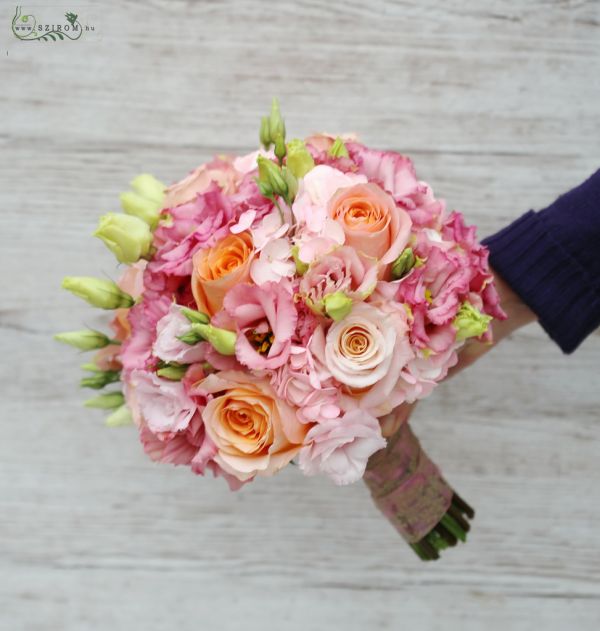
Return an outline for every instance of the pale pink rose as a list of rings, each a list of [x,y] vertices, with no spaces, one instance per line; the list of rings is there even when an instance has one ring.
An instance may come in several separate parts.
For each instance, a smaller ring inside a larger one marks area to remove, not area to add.
[[[328,419],[335,418],[340,414],[338,389],[328,374],[324,374],[315,363],[309,349],[299,346],[292,346],[289,361],[274,373],[271,382],[280,397],[284,398],[288,403],[296,408],[296,414],[301,423],[321,422]]]
[[[132,371],[129,381],[130,385],[135,389],[135,395],[139,411],[145,423],[152,432],[176,432],[186,429],[197,410],[196,403],[188,396],[182,383],[160,378],[154,373],[140,370]]]
[[[260,286],[244,284],[238,285],[229,290],[223,302],[224,309],[234,322],[238,333],[236,345],[236,356],[240,363],[254,370],[273,369],[283,365],[289,357],[292,337],[295,331],[297,320],[297,313],[294,305],[292,288],[289,283],[283,281],[279,283],[267,282]]]
[[[360,257],[354,248],[343,246],[335,249],[324,256],[310,266],[301,279],[299,287],[300,294],[308,305],[319,314],[323,314],[323,299],[328,295],[341,292],[356,302],[363,301],[373,292],[377,283],[377,267],[370,261]]]
[[[315,329],[310,345],[311,351],[318,362],[337,380],[346,386],[340,390],[340,407],[348,412],[357,407],[377,417],[384,415],[403,402],[403,394],[395,389],[406,365],[414,356],[408,333],[407,313],[403,305],[395,303],[384,303],[374,306],[368,303],[362,303],[354,306],[349,316],[343,320],[332,325],[326,335],[320,326]]]
[[[189,321],[182,313],[179,305],[172,303],[168,313],[161,318],[157,324],[156,330],[157,336],[153,346],[153,355],[166,362],[176,362],[182,364],[190,364],[204,360],[205,354],[204,349],[197,346],[192,346],[185,343],[177,338],[189,332],[191,326]]]
[[[403,344],[408,328],[400,310],[387,313],[367,303],[359,303],[354,305],[349,315],[342,320],[331,325],[324,339],[324,348],[318,335],[313,336],[311,350],[322,362],[337,381],[352,388],[363,389],[372,386],[390,374],[395,358],[400,358],[403,366],[412,355],[409,344]]]
[[[246,372],[226,371],[211,375],[196,385],[196,390],[205,393],[210,399],[202,413],[207,433],[217,448],[214,459],[221,468],[241,481],[246,481],[258,475],[272,475],[289,463],[301,447],[309,427],[299,422],[292,407],[278,397],[268,382]]]
[[[345,236],[345,243],[365,255],[376,259],[385,265],[391,264],[407,245],[410,235],[412,223],[407,212],[396,206],[394,199],[377,185],[372,183],[356,185],[339,190],[328,202],[328,215],[342,226]]]
[[[345,485],[358,481],[363,477],[369,457],[386,446],[386,441],[382,436],[379,423],[376,418],[365,412],[357,409],[347,413],[342,417],[327,420],[315,425],[306,436],[305,443],[299,454],[299,466],[305,475],[314,475],[318,473],[326,473],[337,485]]]
[[[268,243],[260,252],[258,258],[252,262],[250,270],[250,275],[252,279],[256,284],[260,285],[269,281],[278,282],[283,278],[290,278],[294,276],[296,272],[296,265],[292,258],[291,245],[287,239],[283,238],[279,238]]]
[[[364,174],[368,179],[380,185],[395,198],[399,198],[407,196],[417,188],[418,183],[412,161],[407,157],[392,151],[382,151],[370,149],[359,143],[348,143],[347,148],[351,158],[358,164],[360,173]]]
[[[293,213],[300,227],[315,235],[330,236],[323,234],[327,212],[327,205],[330,199],[338,189],[349,187],[359,183],[367,183],[367,178],[363,175],[345,173],[326,165],[317,165],[300,181],[298,193],[292,206]]]
[[[227,196],[236,192],[239,175],[237,171],[233,166],[231,157],[215,158],[212,162],[200,166],[191,172],[182,180],[168,187],[166,191],[164,204],[164,208],[173,208],[177,206],[194,200],[198,194],[206,192],[213,183],[217,184]]]

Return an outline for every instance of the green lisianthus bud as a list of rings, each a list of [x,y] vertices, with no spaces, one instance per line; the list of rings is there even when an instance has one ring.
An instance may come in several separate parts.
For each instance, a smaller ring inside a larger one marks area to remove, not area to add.
[[[416,260],[412,248],[408,247],[403,250],[403,251],[393,263],[391,271],[392,279],[396,280],[403,277],[415,266]]]
[[[269,130],[271,141],[275,142],[278,136],[282,136],[285,140],[285,124],[280,112],[279,103],[278,98],[273,98],[271,107],[271,111],[269,121]]]
[[[103,348],[111,343],[110,338],[101,332],[95,330],[83,329],[85,330],[74,331],[61,333],[54,335],[54,339],[60,342],[70,345],[83,351],[93,350]]]
[[[128,294],[124,292],[112,281],[90,277],[65,277],[62,282],[62,287],[70,292],[86,301],[93,306],[104,309],[108,309],[127,308],[132,306],[135,302],[133,298]]]
[[[173,381],[180,381],[184,377],[186,372],[188,368],[188,365],[183,365],[172,363],[159,368],[156,372],[157,376]]]
[[[152,200],[161,207],[164,202],[165,192],[167,187],[153,176],[149,174],[140,174],[130,182],[131,188],[142,197]]]
[[[181,313],[192,323],[197,323],[206,324],[210,323],[210,319],[208,315],[202,312],[185,307],[181,307]]]
[[[101,394],[84,402],[84,407],[103,409],[115,409],[121,407],[125,401],[123,394],[120,392],[110,392],[112,393]]]
[[[299,258],[299,245],[294,245],[291,249],[291,253],[296,266],[296,270],[299,275],[304,275],[310,266]]]
[[[298,189],[298,181],[291,171],[287,167],[283,167],[282,172],[284,179],[287,185],[288,191],[286,201],[291,205],[297,193]]]
[[[265,150],[269,149],[271,145],[271,139],[269,121],[269,116],[265,116],[261,118],[261,123],[259,135],[259,139]]]
[[[95,389],[101,389],[109,384],[117,382],[120,380],[120,372],[108,370],[106,371],[99,371],[88,377],[85,377],[80,380],[80,386]]]
[[[457,332],[455,341],[460,342],[472,337],[479,337],[487,331],[490,322],[493,316],[485,315],[468,302],[464,302],[459,309],[457,314],[452,323]]]
[[[282,135],[278,135],[275,140],[274,152],[281,165],[286,154],[286,145],[284,139]]]
[[[342,139],[338,136],[328,151],[328,155],[333,158],[349,157],[348,151]]]
[[[327,295],[323,299],[325,313],[334,320],[337,321],[344,319],[351,311],[353,302],[344,292],[340,291]]]
[[[100,238],[116,257],[120,263],[131,264],[149,255],[152,245],[153,235],[148,225],[144,220],[132,215],[113,213],[108,213],[101,217],[97,230],[94,232],[94,236]]]
[[[147,223],[151,230],[155,229],[158,223],[160,216],[160,212],[162,205],[133,191],[128,191],[120,194],[120,200],[122,208],[125,213],[136,217]]]
[[[266,183],[271,189],[273,194],[285,197],[288,193],[287,183],[283,177],[280,167],[270,160],[261,156],[258,156],[257,160],[259,176],[258,178],[259,184]]]
[[[286,163],[288,168],[297,179],[303,178],[308,172],[314,168],[315,164],[314,160],[303,141],[299,139],[292,139],[287,145],[287,159]]]
[[[210,343],[216,351],[223,355],[231,356],[235,354],[235,347],[237,336],[235,332],[215,327],[209,324],[192,324],[192,331],[199,334],[204,339]]]
[[[81,364],[81,369],[85,371],[97,373],[95,372],[102,372],[102,370],[98,365],[93,362],[89,362],[82,365]]]
[[[106,418],[105,424],[110,427],[115,427],[124,426],[132,424],[133,420],[131,413],[126,405],[122,405]]]

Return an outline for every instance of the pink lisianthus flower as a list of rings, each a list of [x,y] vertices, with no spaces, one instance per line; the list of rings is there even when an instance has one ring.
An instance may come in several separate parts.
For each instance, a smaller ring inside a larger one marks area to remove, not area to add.
[[[196,404],[188,395],[182,383],[160,378],[156,374],[141,370],[134,370],[128,380],[129,385],[135,389],[135,397],[140,414],[148,428],[154,433],[167,432],[177,432],[187,428],[198,408]]]
[[[348,143],[347,148],[350,156],[358,166],[358,172],[366,176],[368,180],[377,183],[395,198],[405,197],[414,191],[419,186],[412,161],[407,157],[392,151],[382,151],[370,149],[359,143]]]
[[[437,353],[427,353],[419,352],[416,357],[409,361],[402,372],[402,376],[396,386],[395,391],[401,394],[402,402],[411,403],[429,396],[438,383],[446,377],[449,369],[457,363],[458,357],[455,349],[456,345],[452,344],[442,351]]]
[[[165,194],[164,208],[172,208],[191,201],[195,199],[197,195],[205,192],[215,184],[227,195],[233,194],[237,189],[237,185],[240,175],[232,164],[232,159],[228,157],[220,157],[191,171],[184,179],[168,187]]]
[[[338,389],[328,374],[322,374],[315,362],[308,348],[292,345],[289,361],[283,366],[273,373],[272,384],[278,395],[296,408],[296,414],[301,423],[321,422],[329,419],[336,418],[340,414]]]
[[[324,306],[323,301],[326,296],[340,291],[356,302],[363,301],[372,293],[376,286],[378,270],[374,262],[360,257],[355,249],[347,246],[342,246],[333,250],[311,265],[302,277],[299,287],[300,294],[309,307],[319,314],[323,314]]]
[[[153,355],[166,362],[176,362],[182,364],[189,364],[205,360],[205,350],[202,345],[196,345],[192,346],[183,342],[178,338],[186,333],[190,331],[190,322],[182,313],[179,305],[172,303],[167,313],[158,322],[156,328],[156,339],[153,345]]]
[[[238,285],[229,290],[223,302],[224,309],[235,324],[238,332],[236,347],[236,357],[240,363],[254,370],[274,369],[283,365],[289,358],[291,342],[297,324],[297,313],[294,305],[292,288],[290,283],[283,281],[279,283],[267,282],[260,286],[254,286],[246,284]]]
[[[155,244],[157,251],[148,267],[153,271],[172,275],[183,276],[192,275],[192,255],[199,249],[209,247],[227,235],[229,231],[228,224],[234,217],[235,211],[229,197],[224,194],[214,181],[203,193],[197,195],[194,200],[170,210],[170,219],[162,222],[155,232]]]
[[[172,300],[168,294],[160,294],[146,289],[143,300],[129,309],[128,320],[131,327],[131,335],[122,343],[120,357],[125,377],[130,371],[144,369],[151,358],[153,345],[156,339],[156,328],[158,321],[168,313]]]
[[[346,413],[344,416],[324,421],[315,425],[306,436],[305,443],[299,454],[299,467],[305,475],[326,474],[338,485],[345,485],[357,481],[363,477],[369,457],[386,445],[377,419],[362,410],[357,409]]]
[[[444,200],[440,199],[436,199],[430,186],[425,182],[419,181],[417,188],[408,195],[396,197],[396,202],[407,211],[414,225],[423,228],[439,229],[444,218],[446,206]]]

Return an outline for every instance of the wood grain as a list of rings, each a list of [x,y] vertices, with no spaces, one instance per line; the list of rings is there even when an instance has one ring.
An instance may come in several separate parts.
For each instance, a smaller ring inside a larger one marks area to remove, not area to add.
[[[117,194],[142,169],[171,182],[216,152],[248,152],[257,143],[257,122],[273,95],[279,95],[290,132],[299,136],[317,129],[359,132],[366,143],[410,153],[421,177],[487,235],[529,208],[540,208],[598,168],[600,132],[600,1],[511,0],[477,3],[454,0],[413,2],[371,1],[112,1],[64,8],[94,19],[97,35],[77,42],[23,43],[9,37],[14,6],[3,1],[0,109],[0,260],[2,273],[0,317],[2,435],[0,439],[0,630],[175,629],[328,629],[593,630],[600,621],[600,476],[599,371],[600,335],[594,334],[573,357],[563,357],[536,325],[525,329],[452,383],[445,384],[416,411],[414,428],[449,479],[479,511],[470,542],[435,564],[421,564],[375,511],[362,485],[339,489],[291,470],[231,495],[221,483],[147,462],[131,429],[106,430],[101,415],[80,407],[85,395],[75,388],[82,358],[51,341],[53,331],[103,324],[104,318],[57,289],[63,274],[117,274],[113,259],[89,235],[99,214],[117,208]]]

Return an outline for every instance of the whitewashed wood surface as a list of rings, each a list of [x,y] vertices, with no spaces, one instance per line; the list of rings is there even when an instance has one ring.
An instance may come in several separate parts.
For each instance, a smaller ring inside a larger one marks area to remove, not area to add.
[[[93,17],[95,36],[75,42],[22,43],[11,37],[12,2],[1,2],[0,179],[0,411],[0,630],[291,630],[593,630],[600,625],[600,336],[597,332],[572,357],[564,357],[537,326],[528,327],[420,405],[413,426],[448,478],[479,511],[469,543],[433,564],[422,564],[377,514],[361,484],[339,490],[323,480],[302,478],[294,469],[230,495],[222,483],[151,463],[143,456],[133,429],[106,430],[100,413],[80,407],[87,393],[77,390],[81,357],[51,340],[53,332],[103,324],[105,318],[58,289],[62,275],[117,274],[112,257],[90,235],[99,214],[117,208],[117,194],[143,169],[172,182],[217,151],[246,152],[256,146],[258,117],[268,109],[271,95],[279,95],[291,135],[322,129],[359,132],[366,143],[412,154],[420,176],[487,235],[530,208],[540,208],[589,175],[600,164],[600,2],[591,0],[433,1],[312,0],[308,1],[109,1],[56,7]]]

